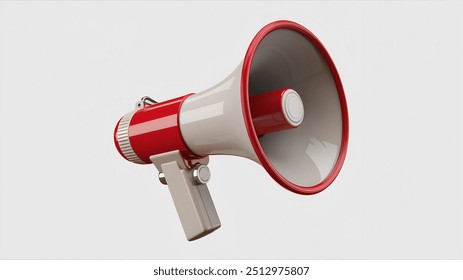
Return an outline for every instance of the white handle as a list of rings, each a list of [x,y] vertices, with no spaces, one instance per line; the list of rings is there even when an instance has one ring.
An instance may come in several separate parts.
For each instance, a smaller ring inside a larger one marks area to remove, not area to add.
[[[151,161],[155,164],[159,171],[163,173],[166,180],[178,214],[187,239],[190,241],[200,238],[212,232],[221,226],[220,221],[208,189],[206,184],[197,183],[193,178],[192,171],[185,166],[183,159],[178,151],[167,153],[150,157]]]

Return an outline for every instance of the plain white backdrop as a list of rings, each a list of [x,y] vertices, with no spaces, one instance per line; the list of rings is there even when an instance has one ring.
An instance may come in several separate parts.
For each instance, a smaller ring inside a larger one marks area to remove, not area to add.
[[[148,259],[245,258],[348,259],[462,259],[463,252],[463,4],[456,2],[263,2],[4,2],[0,3],[0,259]],[[118,119],[131,110],[138,99],[146,94],[159,101],[205,89],[220,81],[234,69],[243,58],[250,41],[261,27],[277,19],[289,19],[304,25],[317,35],[329,51],[337,66],[344,84],[350,115],[350,139],[347,159],[337,180],[323,193],[307,197],[290,193],[273,181],[259,165],[239,157],[211,156],[212,177],[209,186],[223,227],[208,237],[190,243],[186,241],[167,188],[159,184],[154,166],[139,166],[123,160],[114,147],[112,133]]]

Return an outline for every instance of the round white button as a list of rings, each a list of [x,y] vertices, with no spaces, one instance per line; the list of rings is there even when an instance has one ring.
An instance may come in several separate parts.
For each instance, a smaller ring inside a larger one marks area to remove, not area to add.
[[[291,90],[293,89],[289,89],[282,95],[282,105],[283,113],[287,121],[293,126],[298,126],[301,124],[304,117],[304,108],[302,100],[295,90]]]

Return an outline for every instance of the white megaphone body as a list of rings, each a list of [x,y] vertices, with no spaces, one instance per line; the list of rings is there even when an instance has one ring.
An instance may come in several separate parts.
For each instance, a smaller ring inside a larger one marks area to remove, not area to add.
[[[322,191],[333,182],[340,170],[346,156],[348,137],[348,117],[346,100],[339,75],[327,51],[315,35],[299,24],[288,21],[276,21],[265,26],[253,39],[242,62],[231,75],[215,86],[199,93],[186,95],[160,103],[146,97],[136,104],[136,110],[122,117],[116,126],[114,140],[119,153],[129,161],[141,164],[154,164],[158,170],[160,182],[168,185],[188,241],[200,238],[220,227],[220,222],[206,184],[211,176],[207,165],[210,155],[236,155],[250,159],[262,165],[274,180],[290,191],[301,194],[312,194]]]

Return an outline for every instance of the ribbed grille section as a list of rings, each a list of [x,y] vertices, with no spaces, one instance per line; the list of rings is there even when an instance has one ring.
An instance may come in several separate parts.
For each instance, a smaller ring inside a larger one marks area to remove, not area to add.
[[[146,162],[145,162],[138,157],[134,152],[130,144],[128,131],[130,122],[132,117],[135,112],[131,112],[131,113],[126,114],[121,120],[118,126],[117,134],[116,135],[119,146],[122,152],[127,159],[132,162],[140,164],[146,164]]]

